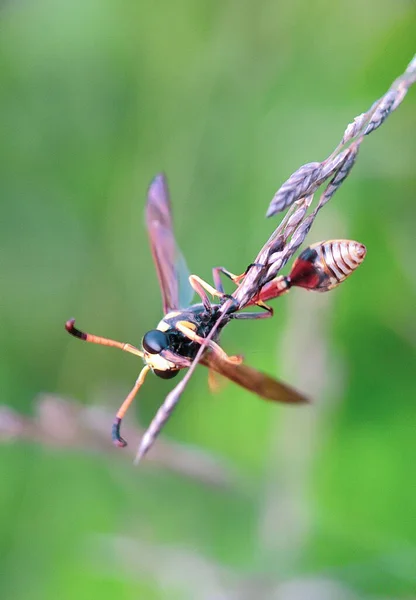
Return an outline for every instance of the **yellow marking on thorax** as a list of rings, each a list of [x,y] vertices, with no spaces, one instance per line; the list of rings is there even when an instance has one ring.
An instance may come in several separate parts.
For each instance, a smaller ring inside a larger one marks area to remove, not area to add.
[[[157,326],[157,329],[163,332],[165,332],[173,326],[166,321],[169,319],[173,319],[181,314],[181,311],[171,311],[165,315],[164,319],[161,320]],[[185,321],[187,325],[188,326],[192,325]]]
[[[166,321],[162,320],[157,326],[157,329],[160,331],[164,332],[170,329],[171,327]]]
[[[171,311],[165,315],[165,318],[173,318],[181,314],[181,311]]]
[[[177,322],[177,325],[180,325],[189,329],[196,332],[197,326],[195,323],[193,323],[189,321],[183,320]]]

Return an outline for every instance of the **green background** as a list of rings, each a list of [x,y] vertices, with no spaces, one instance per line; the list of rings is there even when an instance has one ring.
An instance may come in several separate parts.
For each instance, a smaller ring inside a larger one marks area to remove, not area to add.
[[[243,352],[248,363],[286,380],[316,398],[312,407],[294,409],[268,404],[229,383],[216,396],[209,393],[204,368],[199,368],[158,443],[162,464],[178,453],[176,471],[150,459],[133,469],[130,454],[111,447],[111,417],[134,382],[141,364],[118,351],[77,342],[64,333],[63,323],[73,315],[85,330],[135,344],[161,319],[160,295],[143,222],[146,187],[155,173],[164,170],[169,178],[177,238],[192,271],[210,281],[212,266],[221,264],[238,273],[250,263],[279,220],[263,218],[270,200],[283,181],[303,163],[325,159],[337,145],[347,124],[372,104],[404,70],[414,53],[415,5],[411,2],[330,2],[216,1],[142,2],[108,0],[3,2],[0,11],[0,251],[0,403],[15,412],[0,412],[0,597],[5,600],[114,598],[127,599],[409,598],[416,592],[416,404],[414,228],[416,121],[414,88],[387,122],[363,143],[353,172],[316,221],[307,242],[344,236],[367,244],[367,261],[350,280],[326,296],[296,290],[276,302],[273,321],[232,323],[221,340],[228,353]],[[173,383],[149,376],[127,420],[131,451],[138,445],[137,421],[146,426]],[[60,398],[72,401],[76,425],[53,407]],[[214,483],[198,475],[209,460]],[[184,472],[188,460],[196,461],[194,477]],[[40,393],[55,395],[48,401],[39,412]]]

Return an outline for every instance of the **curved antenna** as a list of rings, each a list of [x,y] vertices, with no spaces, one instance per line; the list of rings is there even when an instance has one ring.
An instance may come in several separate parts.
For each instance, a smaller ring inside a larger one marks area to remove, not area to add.
[[[75,327],[75,320],[76,319],[72,318],[65,323],[65,330],[73,336],[84,341],[91,343],[117,348],[143,358],[144,354],[139,349],[132,345],[127,343],[120,342],[110,339],[86,333],[80,330]]]
[[[94,335],[81,331],[75,327],[75,319],[69,319],[65,325],[65,329],[72,335],[77,338],[87,342],[117,348],[143,358],[144,354],[137,348],[129,344]],[[128,443],[120,436],[120,430],[121,422],[134,398],[142,385],[146,376],[150,369],[149,365],[145,365],[141,371],[132,390],[122,404],[117,413],[112,428],[112,440],[115,445],[121,447],[125,447]]]

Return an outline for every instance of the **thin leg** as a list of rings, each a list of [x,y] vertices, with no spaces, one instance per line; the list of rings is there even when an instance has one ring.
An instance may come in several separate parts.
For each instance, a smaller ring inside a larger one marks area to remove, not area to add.
[[[249,320],[262,319],[269,318],[273,316],[271,313],[267,312],[243,312],[239,313],[234,313],[228,316],[232,319],[245,320]]]
[[[211,304],[210,300],[205,290],[201,280],[198,276],[194,275],[190,275],[188,279],[191,286],[197,294],[201,297],[203,305],[208,312],[212,312]]]
[[[70,319],[65,323],[65,328],[71,335],[87,342],[93,343],[106,346],[118,348],[122,350],[143,358],[143,354],[140,350],[133,346],[129,344],[120,342],[102,337],[97,336],[87,333],[85,333],[75,328],[75,319]]]
[[[249,270],[253,267],[262,267],[262,265],[255,263],[251,263],[242,274],[236,275],[232,273],[223,267],[214,267],[212,270],[213,274],[213,278],[214,284],[217,290],[224,294],[224,290],[220,275],[222,274],[229,278],[237,285],[239,285],[241,281],[247,274]]]
[[[221,278],[221,273],[230,279],[237,285],[239,280],[243,275],[236,275],[232,273],[223,267],[221,266],[219,267],[214,267],[212,270],[213,275],[213,279],[215,287],[220,293],[224,294],[225,292]]]
[[[216,353],[222,360],[235,364],[239,364],[243,361],[241,356],[231,356],[227,355],[223,349],[217,344],[214,341],[210,340],[207,345],[210,349]],[[184,321],[180,321],[175,324],[175,327],[189,339],[197,343],[202,344],[205,342],[204,338],[195,333],[193,330],[188,327]]]
[[[139,375],[137,379],[133,388],[124,401],[118,411],[114,422],[112,428],[112,440],[115,445],[119,447],[123,447],[127,446],[127,442],[121,437],[120,432],[121,422],[134,398],[142,385],[148,372],[149,372],[150,368],[148,365],[145,365]]]
[[[254,304],[264,309],[265,312],[238,312],[230,314],[230,318],[243,320],[246,319],[263,319],[272,317],[274,313],[273,308],[269,306],[260,300]]]
[[[212,296],[220,298],[229,297],[220,290],[215,289],[215,288],[196,275],[189,275],[189,282],[192,287],[195,291],[201,298],[205,308],[208,312],[212,311],[211,303],[208,296],[206,292],[209,292]]]

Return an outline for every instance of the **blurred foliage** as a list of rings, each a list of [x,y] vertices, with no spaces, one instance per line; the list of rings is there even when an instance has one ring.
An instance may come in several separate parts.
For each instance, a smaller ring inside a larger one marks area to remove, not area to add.
[[[0,223],[1,403],[30,416],[36,394],[45,391],[116,409],[136,378],[139,367],[132,357],[104,348],[80,344],[64,333],[63,324],[72,315],[85,330],[136,344],[161,318],[159,291],[142,218],[146,188],[154,173],[166,171],[170,184],[177,237],[192,271],[209,280],[211,266],[223,264],[236,273],[245,269],[278,222],[263,219],[268,203],[281,183],[301,164],[326,157],[339,141],[348,122],[371,105],[403,71],[414,53],[415,5],[411,2],[284,2],[235,0],[207,2],[60,1],[2,2],[0,13],[1,218]],[[18,600],[60,598],[227,598],[227,572],[242,598],[272,598],[271,587],[290,581],[334,581],[358,596],[407,596],[416,590],[415,381],[415,275],[413,267],[415,210],[415,89],[411,89],[401,108],[364,144],[352,175],[321,214],[308,240],[348,236],[368,245],[365,266],[329,298],[295,291],[279,301],[273,322],[231,324],[222,338],[228,352],[244,352],[248,363],[285,378],[307,391],[308,375],[324,346],[325,361],[316,372],[323,397],[300,413],[263,403],[230,383],[216,398],[209,394],[202,366],[162,435],[216,454],[237,468],[242,479],[228,490],[204,485],[146,464],[135,471],[128,457],[101,455],[18,442],[0,446],[0,598]],[[128,420],[148,423],[172,384],[149,377]],[[192,556],[216,566],[223,597],[210,592],[207,571]],[[172,561],[166,566],[157,552],[171,550]],[[315,326],[316,338],[308,339],[308,328]]]

